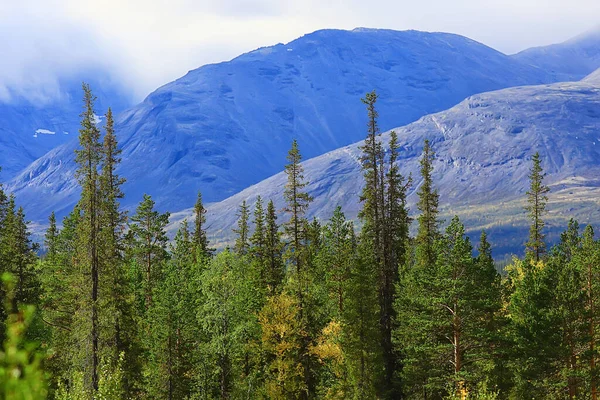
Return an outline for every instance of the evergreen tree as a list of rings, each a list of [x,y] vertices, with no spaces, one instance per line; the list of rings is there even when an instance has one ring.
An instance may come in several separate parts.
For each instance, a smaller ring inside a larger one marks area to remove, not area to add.
[[[123,370],[119,375],[125,380],[119,384],[125,392],[133,393],[136,382],[141,380],[138,356],[140,351],[136,338],[137,331],[131,293],[124,255],[125,245],[126,213],[120,209],[119,201],[125,197],[121,187],[126,181],[115,172],[121,161],[121,149],[119,148],[114,128],[113,114],[109,107],[106,115],[105,132],[102,149],[101,171],[99,179],[100,201],[100,262],[102,274],[101,285],[102,303],[103,340],[107,348],[102,356],[113,363],[110,367],[115,372],[119,361]]]
[[[248,268],[245,257],[239,257],[227,250],[216,256],[202,274],[201,279],[203,301],[198,311],[198,320],[207,339],[202,346],[203,355],[208,360],[209,372],[208,382],[204,388],[210,397],[227,398],[256,397],[258,388],[257,383],[259,372],[251,359],[252,343],[258,341],[260,333],[258,321],[258,315],[262,302],[262,294],[256,289],[259,284],[259,273],[253,268]]]
[[[77,317],[82,330],[79,344],[91,361],[82,361],[82,366],[90,365],[86,374],[89,378],[86,385],[94,391],[98,391],[99,341],[100,334],[99,313],[99,295],[100,273],[99,250],[100,240],[99,211],[100,207],[99,192],[99,178],[98,169],[101,161],[102,147],[100,141],[100,131],[96,125],[96,118],[94,110],[94,103],[96,99],[88,85],[84,83],[82,87],[84,92],[84,107],[81,117],[81,128],[79,132],[79,143],[80,147],[76,152],[76,161],[78,165],[76,176],[82,189],[79,205],[82,213],[82,218],[78,227],[78,238],[79,242],[76,251],[76,265],[82,275],[80,290],[89,292],[89,301],[84,301],[77,310]],[[91,342],[89,346],[87,337],[91,337]],[[84,321],[89,318],[89,324]]]
[[[546,211],[546,206],[548,199],[547,194],[550,190],[548,186],[544,185],[543,180],[545,175],[541,166],[540,154],[536,152],[532,158],[533,164],[529,175],[530,183],[530,189],[527,193],[527,200],[528,204],[526,210],[528,211],[531,222],[529,240],[527,243],[527,258],[536,262],[540,261],[541,257],[546,253],[546,246],[544,241],[545,235],[543,231],[545,224],[543,218]]]
[[[198,293],[196,289],[191,236],[189,232],[187,221],[184,221],[175,238],[175,244],[171,246],[171,258],[165,265],[161,284],[155,290],[155,297],[148,313],[149,327],[150,325],[148,345],[149,356],[145,375],[147,379],[145,390],[151,398],[178,399],[188,398],[194,393],[193,376],[194,372],[193,365],[195,354],[195,338],[197,331],[195,304]]]
[[[131,217],[130,232],[134,257],[136,265],[139,269],[138,276],[140,280],[144,298],[143,307],[144,312],[150,308],[154,291],[161,278],[163,266],[168,257],[166,247],[168,240],[166,235],[165,228],[169,220],[169,212],[162,214],[154,209],[155,204],[150,195],[145,194],[142,201],[138,207],[135,215]]]
[[[308,184],[304,179],[301,157],[296,140],[294,140],[287,157],[289,163],[285,166],[285,172],[287,176],[287,181],[284,192],[284,197],[286,204],[284,211],[290,215],[290,219],[283,227],[288,240],[285,258],[288,266],[292,268],[293,277],[288,281],[296,297],[299,308],[298,318],[300,319],[302,338],[298,361],[302,366],[302,375],[305,380],[304,384],[307,389],[305,396],[309,397],[313,395],[315,390],[315,384],[313,372],[314,361],[309,352],[309,347],[313,337],[311,330],[310,312],[308,308],[308,299],[313,272],[309,268],[308,259],[309,253],[307,249],[308,239],[308,222],[304,216],[313,197],[303,191]]]
[[[194,226],[193,237],[194,251],[197,256],[206,257],[212,255],[213,249],[209,249],[209,244],[206,233],[206,210],[203,205],[201,192],[199,192],[197,196],[197,200],[194,207]]]
[[[434,245],[435,241],[439,236],[439,232],[438,228],[439,224],[438,215],[439,195],[437,191],[433,186],[432,174],[433,170],[433,162],[435,155],[428,140],[425,140],[423,151],[423,155],[420,162],[421,167],[420,169],[422,180],[418,193],[419,198],[417,206],[421,213],[418,217],[418,230],[416,239],[417,251],[417,263],[422,265],[435,263],[435,256]]]
[[[265,252],[267,265],[266,268],[266,279],[265,281],[266,287],[270,288],[271,294],[277,291],[283,279],[284,273],[284,267],[282,259],[282,250],[283,246],[281,239],[277,222],[277,217],[273,201],[268,201],[265,226]]]
[[[598,355],[597,343],[600,320],[600,314],[597,305],[600,301],[600,244],[594,238],[594,231],[592,227],[588,225],[585,229],[581,241],[581,247],[579,252],[573,256],[573,262],[579,266],[583,279],[585,299],[584,324],[587,333],[584,337],[586,350],[584,359],[583,361],[588,363],[588,383],[584,385],[582,392],[589,392],[592,400],[597,399],[598,395],[598,369],[597,365]]]
[[[290,264],[294,268],[296,273],[300,273],[302,269],[302,260],[304,244],[307,238],[305,214],[312,199],[310,195],[303,191],[309,183],[304,180],[303,169],[301,163],[302,157],[298,148],[297,141],[293,140],[291,149],[288,153],[287,159],[289,163],[285,167],[285,172],[287,176],[287,181],[284,192],[284,197],[286,204],[284,211],[290,215],[290,219],[284,226],[284,230],[289,240],[287,248],[287,259]]]
[[[402,282],[403,294],[398,310],[401,322],[398,332],[406,356],[404,369],[405,391],[409,397],[439,398],[450,395],[460,398],[481,385],[487,383],[487,373],[495,368],[494,363],[496,343],[495,333],[498,329],[497,316],[501,306],[500,279],[491,262],[489,246],[484,234],[480,248],[480,254],[475,260],[472,256],[472,247],[459,220],[456,216],[446,230],[446,234],[435,241],[436,263],[410,269],[404,277]]]
[[[71,382],[78,375],[82,377],[79,365],[80,359],[76,320],[76,313],[78,309],[81,292],[78,288],[81,275],[76,266],[74,257],[78,244],[78,227],[81,223],[82,217],[80,209],[77,205],[74,210],[63,220],[63,230],[57,231],[55,216],[51,215],[50,220],[50,226],[46,234],[45,246],[49,250],[43,259],[40,268],[40,280],[42,289],[41,300],[41,317],[46,325],[52,328],[48,347],[54,350],[55,354],[45,362],[45,368],[52,373],[50,384],[51,393],[66,382]]]
[[[238,228],[233,230],[237,236],[234,248],[235,252],[241,255],[247,255],[249,248],[249,208],[245,200],[244,200],[241,205],[239,210],[237,214],[238,220]]]

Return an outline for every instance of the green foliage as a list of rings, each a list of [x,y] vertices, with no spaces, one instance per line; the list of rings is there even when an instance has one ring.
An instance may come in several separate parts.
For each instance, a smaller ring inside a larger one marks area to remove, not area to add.
[[[47,394],[46,377],[41,367],[43,357],[40,352],[37,344],[26,339],[28,329],[34,320],[35,316],[35,307],[30,305],[21,305],[18,310],[14,310],[9,314],[5,325],[6,329],[6,336],[0,356],[0,394],[3,399],[26,400],[38,400],[45,399]],[[5,291],[8,295],[5,300],[7,309],[12,309],[14,303],[13,299],[18,294],[18,280],[12,275],[4,272],[2,279]]]
[[[545,236],[543,230],[545,224],[543,218],[546,211],[546,206],[548,199],[547,194],[550,190],[548,186],[544,185],[543,181],[545,174],[541,166],[540,154],[536,152],[532,158],[532,165],[529,177],[530,183],[530,188],[527,194],[527,200],[528,204],[526,208],[531,222],[529,240],[527,243],[527,258],[536,262],[540,261],[541,257],[546,253],[546,246],[544,240]]]

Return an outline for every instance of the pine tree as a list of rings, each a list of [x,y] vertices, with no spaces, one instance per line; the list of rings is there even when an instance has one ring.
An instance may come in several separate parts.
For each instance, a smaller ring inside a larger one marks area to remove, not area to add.
[[[296,140],[294,140],[287,157],[289,163],[285,167],[285,172],[287,176],[287,181],[284,192],[284,197],[286,204],[284,211],[290,215],[290,219],[283,227],[288,240],[285,259],[295,275],[290,282],[294,285],[293,291],[297,297],[297,301],[300,309],[298,314],[303,334],[301,344],[299,361],[303,370],[302,375],[305,381],[304,383],[307,389],[306,396],[311,396],[315,389],[312,368],[313,361],[309,353],[309,345],[311,341],[311,333],[309,327],[309,312],[307,308],[306,298],[308,294],[312,270],[309,270],[307,249],[308,237],[308,222],[304,216],[313,197],[303,191],[308,184],[304,179],[301,157]]]
[[[201,192],[199,192],[197,196],[197,200],[194,207],[194,215],[195,213],[193,237],[194,251],[197,259],[199,256],[204,257],[212,256],[213,250],[209,248],[209,244],[206,232],[206,210],[203,205]]]
[[[379,136],[379,129],[377,120],[378,113],[375,107],[378,96],[375,91],[373,91],[360,100],[367,106],[368,118],[368,133],[365,142],[361,148],[362,153],[361,160],[365,184],[360,199],[364,204],[359,216],[362,220],[364,225],[363,231],[373,238],[377,259],[381,259],[381,238],[380,229],[383,227],[381,221],[383,213],[383,200],[380,195],[383,184],[381,178],[383,166],[380,162],[382,158],[383,148]]]
[[[87,336],[91,337],[91,344],[88,355],[91,359],[89,371],[89,387],[94,391],[98,391],[99,341],[100,330],[98,310],[100,274],[99,251],[99,211],[100,207],[99,194],[99,177],[98,170],[101,160],[102,148],[100,142],[100,131],[96,125],[96,118],[94,110],[94,103],[96,99],[88,85],[84,83],[82,87],[84,92],[84,109],[81,115],[81,128],[79,132],[79,139],[80,149],[76,151],[76,161],[78,165],[76,176],[82,189],[81,197],[79,203],[82,214],[82,220],[78,226],[79,232],[78,237],[80,242],[77,249],[76,264],[84,276],[89,276],[89,282],[84,278],[82,290],[89,286],[89,300],[82,304],[78,311],[80,318],[90,318],[90,326],[83,328],[80,346],[87,347]],[[90,307],[89,316],[86,316],[88,306]]]
[[[144,301],[143,305],[144,312],[148,310],[152,303],[153,293],[161,277],[162,267],[168,257],[166,247],[168,240],[166,233],[165,228],[168,223],[170,214],[168,213],[161,214],[153,208],[155,204],[150,195],[145,194],[142,201],[138,207],[135,215],[131,217],[130,230],[130,235],[133,242],[133,251],[136,263],[140,270],[143,292]]]
[[[249,208],[245,200],[244,200],[241,205],[237,214],[238,220],[238,228],[233,230],[236,235],[237,233],[237,237],[234,248],[235,252],[241,255],[247,255],[249,248]]]
[[[265,252],[267,265],[266,268],[266,276],[265,285],[268,287],[271,294],[275,293],[278,289],[283,279],[284,273],[284,267],[282,257],[282,251],[283,245],[281,241],[275,208],[273,201],[268,201],[265,226]]]
[[[597,399],[598,395],[598,369],[597,365],[598,355],[597,343],[600,320],[600,313],[597,305],[600,301],[600,244],[594,238],[594,231],[592,227],[587,225],[581,238],[581,246],[580,251],[573,255],[573,262],[579,266],[583,279],[585,299],[584,325],[587,334],[584,337],[586,350],[584,359],[588,364],[588,379],[589,384],[584,386],[590,394],[592,400]]]
[[[154,398],[175,399],[189,398],[194,392],[193,377],[193,364],[195,353],[195,338],[197,334],[196,313],[196,302],[198,295],[195,283],[191,236],[188,229],[187,221],[184,221],[175,237],[175,244],[171,246],[171,258],[165,265],[161,284],[155,289],[155,296],[148,314],[149,326],[148,350],[149,356],[145,374],[147,378],[145,389],[148,395]]]
[[[529,175],[530,183],[530,189],[527,193],[527,200],[528,204],[526,210],[528,211],[531,222],[529,240],[526,245],[527,249],[527,258],[536,262],[540,261],[541,257],[546,253],[546,246],[544,241],[545,235],[543,231],[545,224],[543,218],[546,211],[546,206],[548,199],[547,195],[550,190],[548,186],[544,185],[543,180],[545,175],[541,166],[540,154],[536,152],[532,158],[533,164]]]
[[[318,262],[321,266],[328,292],[329,298],[333,305],[333,315],[339,319],[344,311],[344,303],[351,294],[347,292],[348,280],[351,272],[352,264],[355,260],[356,245],[353,232],[353,224],[346,220],[345,216],[339,205],[334,211],[333,215],[328,224],[323,227],[323,244],[322,249],[319,253],[319,258]]]
[[[121,161],[120,156],[122,152],[119,147],[114,129],[113,111],[109,108],[106,114],[105,131],[102,149],[101,173],[99,178],[100,188],[100,236],[101,240],[100,253],[101,257],[100,261],[102,274],[101,285],[101,293],[104,298],[102,304],[103,327],[104,335],[103,340],[107,348],[103,355],[106,360],[110,360],[112,364],[104,370],[116,371],[119,361],[123,370],[119,375],[125,380],[119,383],[125,392],[131,393],[135,390],[134,385],[141,380],[138,356],[140,351],[137,341],[137,328],[131,290],[125,260],[125,247],[126,213],[120,209],[119,201],[125,197],[121,187],[126,181],[115,172]]]
[[[301,163],[302,157],[299,151],[297,141],[293,140],[291,149],[288,153],[287,159],[289,163],[285,167],[285,172],[287,176],[287,181],[284,192],[284,197],[286,204],[284,211],[290,215],[290,219],[284,226],[284,230],[289,240],[287,252],[287,258],[290,264],[294,268],[296,273],[300,273],[302,270],[303,247],[306,240],[306,221],[304,216],[310,203],[313,199],[309,194],[303,191],[309,183],[304,180],[303,169]]]
[[[418,217],[418,231],[416,239],[417,251],[417,263],[422,265],[435,263],[434,241],[439,237],[439,232],[438,228],[439,224],[438,215],[439,195],[437,191],[433,186],[432,174],[435,155],[428,140],[425,140],[423,151],[423,155],[420,162],[421,170],[422,182],[418,191],[419,200],[417,206],[421,213]]]
[[[81,211],[77,205],[70,214],[64,218],[62,230],[58,231],[55,217],[51,214],[50,221],[50,226],[46,234],[45,246],[49,250],[42,260],[39,272],[39,277],[42,289],[41,300],[41,317],[46,325],[52,329],[48,347],[54,350],[55,354],[46,361],[45,366],[52,374],[50,385],[51,390],[55,391],[60,383],[73,380],[77,374],[83,378],[80,366],[81,358],[78,331],[78,323],[77,312],[80,307],[80,298],[82,294],[79,288],[81,281],[81,274],[75,263],[75,255],[79,241],[78,237],[82,216]]]

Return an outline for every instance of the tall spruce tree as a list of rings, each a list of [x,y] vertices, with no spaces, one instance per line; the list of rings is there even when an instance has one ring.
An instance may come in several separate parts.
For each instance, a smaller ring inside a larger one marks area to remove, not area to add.
[[[296,273],[300,273],[302,269],[303,248],[307,238],[305,213],[313,199],[309,194],[304,191],[308,183],[304,180],[303,169],[301,163],[302,157],[299,151],[297,142],[294,138],[287,157],[288,163],[285,167],[285,172],[287,176],[287,181],[284,192],[284,197],[286,204],[284,210],[290,217],[289,221],[284,224],[284,230],[289,240],[287,248],[287,260],[294,269]]]
[[[410,221],[406,204],[406,191],[411,182],[403,177],[397,164],[400,150],[397,135],[393,130],[390,135],[389,150],[387,158],[380,139],[376,106],[378,95],[374,91],[367,94],[362,101],[367,107],[368,122],[367,126],[368,130],[365,142],[361,148],[362,152],[361,160],[365,184],[360,199],[363,205],[359,215],[363,224],[361,235],[361,242],[370,243],[377,278],[380,326],[380,338],[383,357],[384,371],[379,385],[381,397],[392,398],[400,396],[398,385],[394,385],[394,377],[398,368],[398,361],[392,343],[392,332],[394,321],[394,302],[398,280],[398,267],[405,259],[408,242],[408,233]]]
[[[416,239],[417,251],[417,263],[422,265],[435,263],[435,256],[434,245],[435,241],[439,236],[439,222],[438,217],[439,195],[436,188],[434,189],[432,176],[435,154],[430,145],[429,140],[425,140],[424,144],[423,153],[420,163],[421,167],[420,169],[422,181],[418,191],[419,200],[417,204],[420,214],[417,219],[418,223],[418,230]]]
[[[548,186],[544,185],[543,181],[545,174],[541,166],[541,159],[539,153],[536,152],[532,158],[532,165],[529,176],[530,182],[530,188],[527,194],[527,203],[526,210],[527,210],[531,221],[529,239],[526,246],[528,259],[538,262],[546,252],[545,237],[543,231],[545,224],[543,217],[546,211],[546,207],[548,199],[547,195],[550,190]]]
[[[94,109],[94,103],[96,98],[92,93],[90,86],[84,83],[82,87],[84,92],[83,109],[81,115],[81,127],[79,131],[79,148],[76,152],[76,161],[78,165],[76,176],[82,189],[79,205],[82,214],[82,218],[78,227],[78,235],[79,243],[76,250],[76,264],[83,277],[81,290],[88,292],[88,300],[81,303],[77,313],[81,319],[82,327],[80,341],[80,345],[90,362],[82,361],[82,367],[86,369],[86,385],[94,391],[98,390],[99,347],[100,329],[99,321],[100,265],[99,257],[100,235],[100,226],[99,167],[102,157],[102,147],[100,141],[100,131],[96,125],[96,115]],[[89,318],[89,326],[82,320]],[[88,343],[87,337],[92,338]]]
[[[313,369],[315,363],[309,351],[309,347],[313,337],[310,311],[308,309],[308,299],[313,273],[308,262],[309,258],[308,244],[309,240],[308,224],[305,215],[310,203],[314,199],[304,190],[308,184],[304,177],[301,162],[302,158],[298,148],[297,141],[293,139],[292,146],[287,156],[288,164],[284,167],[287,178],[284,193],[286,204],[284,210],[290,217],[289,221],[284,224],[284,231],[288,239],[287,247],[284,258],[293,275],[287,282],[292,286],[292,291],[297,298],[299,309],[298,317],[302,328],[302,336],[299,362],[307,390],[304,396],[311,397],[316,390]]]
[[[107,348],[103,353],[104,359],[112,365],[104,366],[114,371],[117,367],[117,363],[121,361],[123,383],[121,382],[124,391],[132,394],[136,385],[141,379],[141,371],[138,358],[140,351],[137,339],[137,327],[132,296],[125,259],[125,236],[127,215],[120,207],[120,200],[124,198],[124,194],[121,188],[125,181],[116,171],[121,161],[121,153],[114,128],[114,121],[112,111],[109,107],[105,117],[105,133],[102,148],[102,157],[99,181],[100,193],[100,262],[102,274],[101,285],[101,293],[104,298],[102,302],[103,330],[104,334],[102,339]]]

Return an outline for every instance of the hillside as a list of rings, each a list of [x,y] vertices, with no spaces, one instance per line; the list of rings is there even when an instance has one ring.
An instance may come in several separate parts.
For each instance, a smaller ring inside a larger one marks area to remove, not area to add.
[[[513,86],[551,81],[552,77],[535,67],[526,66],[510,57],[465,37],[443,33],[358,29],[351,31],[325,30],[306,35],[292,42],[259,49],[223,63],[204,66],[158,89],[141,103],[118,116],[116,129],[123,151],[123,162],[119,172],[127,178],[125,206],[132,209],[145,191],[152,194],[161,209],[178,210],[190,205],[200,189],[207,201],[219,201],[281,170],[292,138],[297,138],[306,157],[313,157],[360,140],[364,130],[363,106],[360,99],[367,91],[377,89],[381,97],[379,107],[382,128],[387,129],[412,122],[427,114],[447,109],[472,94]],[[34,221],[44,220],[53,209],[62,215],[71,208],[78,197],[78,190],[72,178],[74,142],[53,150],[33,163],[8,184]],[[50,200],[41,206],[37,200],[42,196]]]
[[[512,56],[517,60],[529,65],[538,67],[553,75],[555,81],[570,81],[579,80],[598,68],[600,68],[600,26],[596,29],[577,36],[565,42],[548,46],[543,46],[528,49]]]
[[[5,181],[11,179],[20,171],[52,149],[71,141],[77,141],[81,108],[81,99],[82,95],[81,82],[85,80],[97,89],[94,94],[98,97],[97,104],[97,114],[102,116],[110,105],[116,113],[131,105],[131,101],[123,88],[113,83],[100,72],[96,71],[82,71],[75,76],[57,80],[56,91],[52,96],[45,96],[38,98],[24,98],[18,94],[12,93],[9,98],[0,99],[0,165],[2,169],[1,180]]]
[[[472,96],[449,110],[426,116],[416,122],[397,129],[402,149],[400,168],[404,175],[416,178],[408,199],[412,210],[415,214],[416,191],[419,185],[419,162],[423,141],[429,138],[437,155],[434,178],[441,197],[442,211],[447,220],[456,212],[466,221],[473,234],[484,228],[490,231],[498,252],[518,251],[527,235],[523,200],[527,189],[531,155],[539,151],[552,189],[549,219],[551,228],[559,223],[564,228],[566,215],[578,217],[581,223],[600,222],[599,200],[600,186],[600,82],[593,79],[597,74],[581,82],[511,88]],[[341,205],[348,217],[355,218],[360,207],[358,200],[363,182],[359,162],[359,143],[304,161],[305,175],[310,182],[308,189],[315,199],[308,215],[328,219],[336,206]],[[244,198],[253,206],[256,195],[274,200],[278,210],[283,208],[283,188],[286,178],[282,172],[223,201],[209,206],[208,221],[215,243],[228,242],[235,223],[235,211]],[[191,210],[175,214],[173,222],[191,217]],[[383,136],[384,142],[390,137],[387,131]]]

